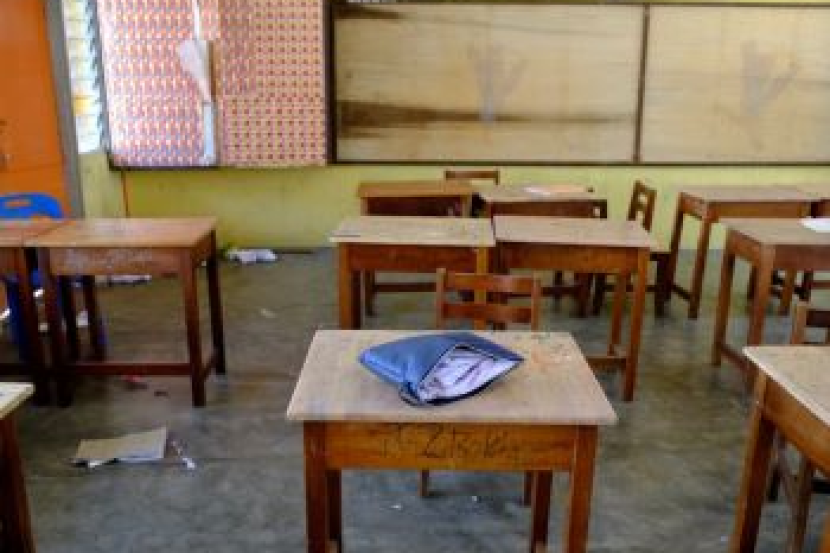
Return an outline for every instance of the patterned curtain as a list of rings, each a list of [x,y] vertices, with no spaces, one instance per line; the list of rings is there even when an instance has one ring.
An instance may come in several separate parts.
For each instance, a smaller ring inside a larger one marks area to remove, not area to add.
[[[203,166],[204,138],[201,100],[195,83],[181,67],[176,49],[183,40],[192,38],[194,33],[192,0],[97,0],[102,39],[112,158],[115,165],[141,167]]]
[[[323,165],[326,161],[326,122],[323,0],[218,0],[219,34],[215,51],[218,74],[217,91],[219,110],[220,157],[223,165],[246,167],[261,167]]]

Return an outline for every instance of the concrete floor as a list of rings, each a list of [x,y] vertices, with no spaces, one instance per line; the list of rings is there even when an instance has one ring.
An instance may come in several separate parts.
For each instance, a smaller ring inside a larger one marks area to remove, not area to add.
[[[336,327],[335,266],[330,250],[307,254],[284,255],[275,265],[222,266],[222,280],[229,377],[209,379],[207,408],[191,409],[188,381],[183,378],[147,378],[145,387],[133,387],[120,378],[83,379],[71,409],[24,407],[19,423],[35,535],[40,553],[302,551],[305,545],[301,427],[284,421],[284,412],[314,329]],[[644,324],[639,379],[634,403],[620,402],[616,379],[607,375],[601,379],[621,419],[618,425],[601,431],[589,541],[591,552],[725,552],[730,534],[744,451],[748,401],[734,368],[712,369],[708,364],[719,257],[714,254],[700,320],[685,319],[685,303],[675,299],[666,318],[654,319],[650,302]],[[350,551],[419,553],[441,551],[500,552],[525,550],[529,512],[520,505],[520,475],[437,472],[433,479],[434,498],[419,499],[415,472],[350,472],[344,476],[345,544]],[[144,285],[100,289],[112,353],[136,356],[183,354],[177,281],[160,279]],[[199,466],[190,472],[173,455],[159,464],[106,466],[92,471],[68,464],[79,440],[150,429],[164,424]],[[432,322],[430,295],[384,295],[378,302],[379,316],[369,321],[372,327],[429,328]],[[603,348],[608,316],[580,319],[567,316],[572,306],[565,300],[556,311],[545,301],[544,327],[573,332],[586,351]],[[758,552],[781,551],[787,517],[781,503],[766,507]],[[826,498],[814,499],[807,551],[816,551]],[[564,483],[561,477],[555,481],[551,539],[558,544]],[[789,320],[771,315],[768,341],[785,341]],[[736,296],[732,336],[742,336],[746,325],[743,299]]]

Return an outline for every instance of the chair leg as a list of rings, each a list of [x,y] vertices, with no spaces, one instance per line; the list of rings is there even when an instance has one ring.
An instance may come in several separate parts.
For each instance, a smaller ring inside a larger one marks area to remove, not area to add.
[[[532,471],[526,471],[524,474],[524,480],[523,503],[524,506],[530,506],[531,502],[533,486],[533,482],[534,474]]]
[[[782,316],[789,314],[792,299],[795,291],[797,272],[793,271],[786,271],[784,275],[778,314]]]
[[[576,292],[576,312],[578,317],[586,317],[588,313],[588,304],[590,303],[591,287],[593,280],[593,275],[589,273],[576,273],[575,277],[577,289]]]
[[[669,256],[661,256],[656,258],[656,270],[654,290],[654,302],[655,316],[660,317],[665,316],[665,305],[668,300],[670,293],[670,283],[668,274],[669,264]]]
[[[429,470],[420,470],[420,481],[419,492],[421,497],[425,498],[429,496],[429,482],[430,474]]]
[[[802,458],[799,464],[796,493],[792,507],[792,517],[788,533],[787,548],[787,553],[801,553],[805,537],[811,496],[814,470],[812,465],[806,458]]]
[[[365,271],[363,274],[363,291],[364,311],[367,316],[374,316],[375,314],[374,304],[375,292],[375,273],[370,271]]]
[[[607,291],[607,278],[605,274],[594,274],[595,283],[592,309],[594,315],[599,315],[604,301],[605,292]]]

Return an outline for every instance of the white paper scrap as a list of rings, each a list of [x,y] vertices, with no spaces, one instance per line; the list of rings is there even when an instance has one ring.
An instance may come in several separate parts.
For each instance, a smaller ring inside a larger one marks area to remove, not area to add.
[[[825,233],[830,232],[830,217],[820,217],[816,218],[805,218],[801,219],[802,224],[806,227],[816,232],[821,232]]]
[[[164,458],[165,447],[167,439],[167,427],[163,427],[145,432],[129,434],[115,438],[91,440],[82,440],[72,462],[79,464],[85,464],[91,467],[115,461],[126,462],[130,463],[156,461]]]

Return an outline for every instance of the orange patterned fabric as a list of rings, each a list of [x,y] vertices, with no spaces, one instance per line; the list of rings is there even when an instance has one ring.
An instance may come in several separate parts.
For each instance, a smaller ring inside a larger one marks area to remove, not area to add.
[[[203,37],[213,42],[216,93],[219,165],[246,167],[324,165],[327,158],[323,0],[200,0]],[[104,59],[112,157],[115,165],[141,167],[203,165],[204,137],[201,102],[196,85],[182,69],[175,50],[182,41],[194,37],[192,0],[98,0]]]
[[[202,163],[203,134],[200,98],[196,86],[181,68],[175,49],[184,40],[193,36],[193,14],[191,0],[97,0],[103,50],[112,160],[116,165],[141,167],[174,166],[194,166]]]
[[[322,165],[326,162],[326,122],[323,0],[219,0],[219,36],[216,48],[218,79],[220,155],[223,164],[246,167]]]

